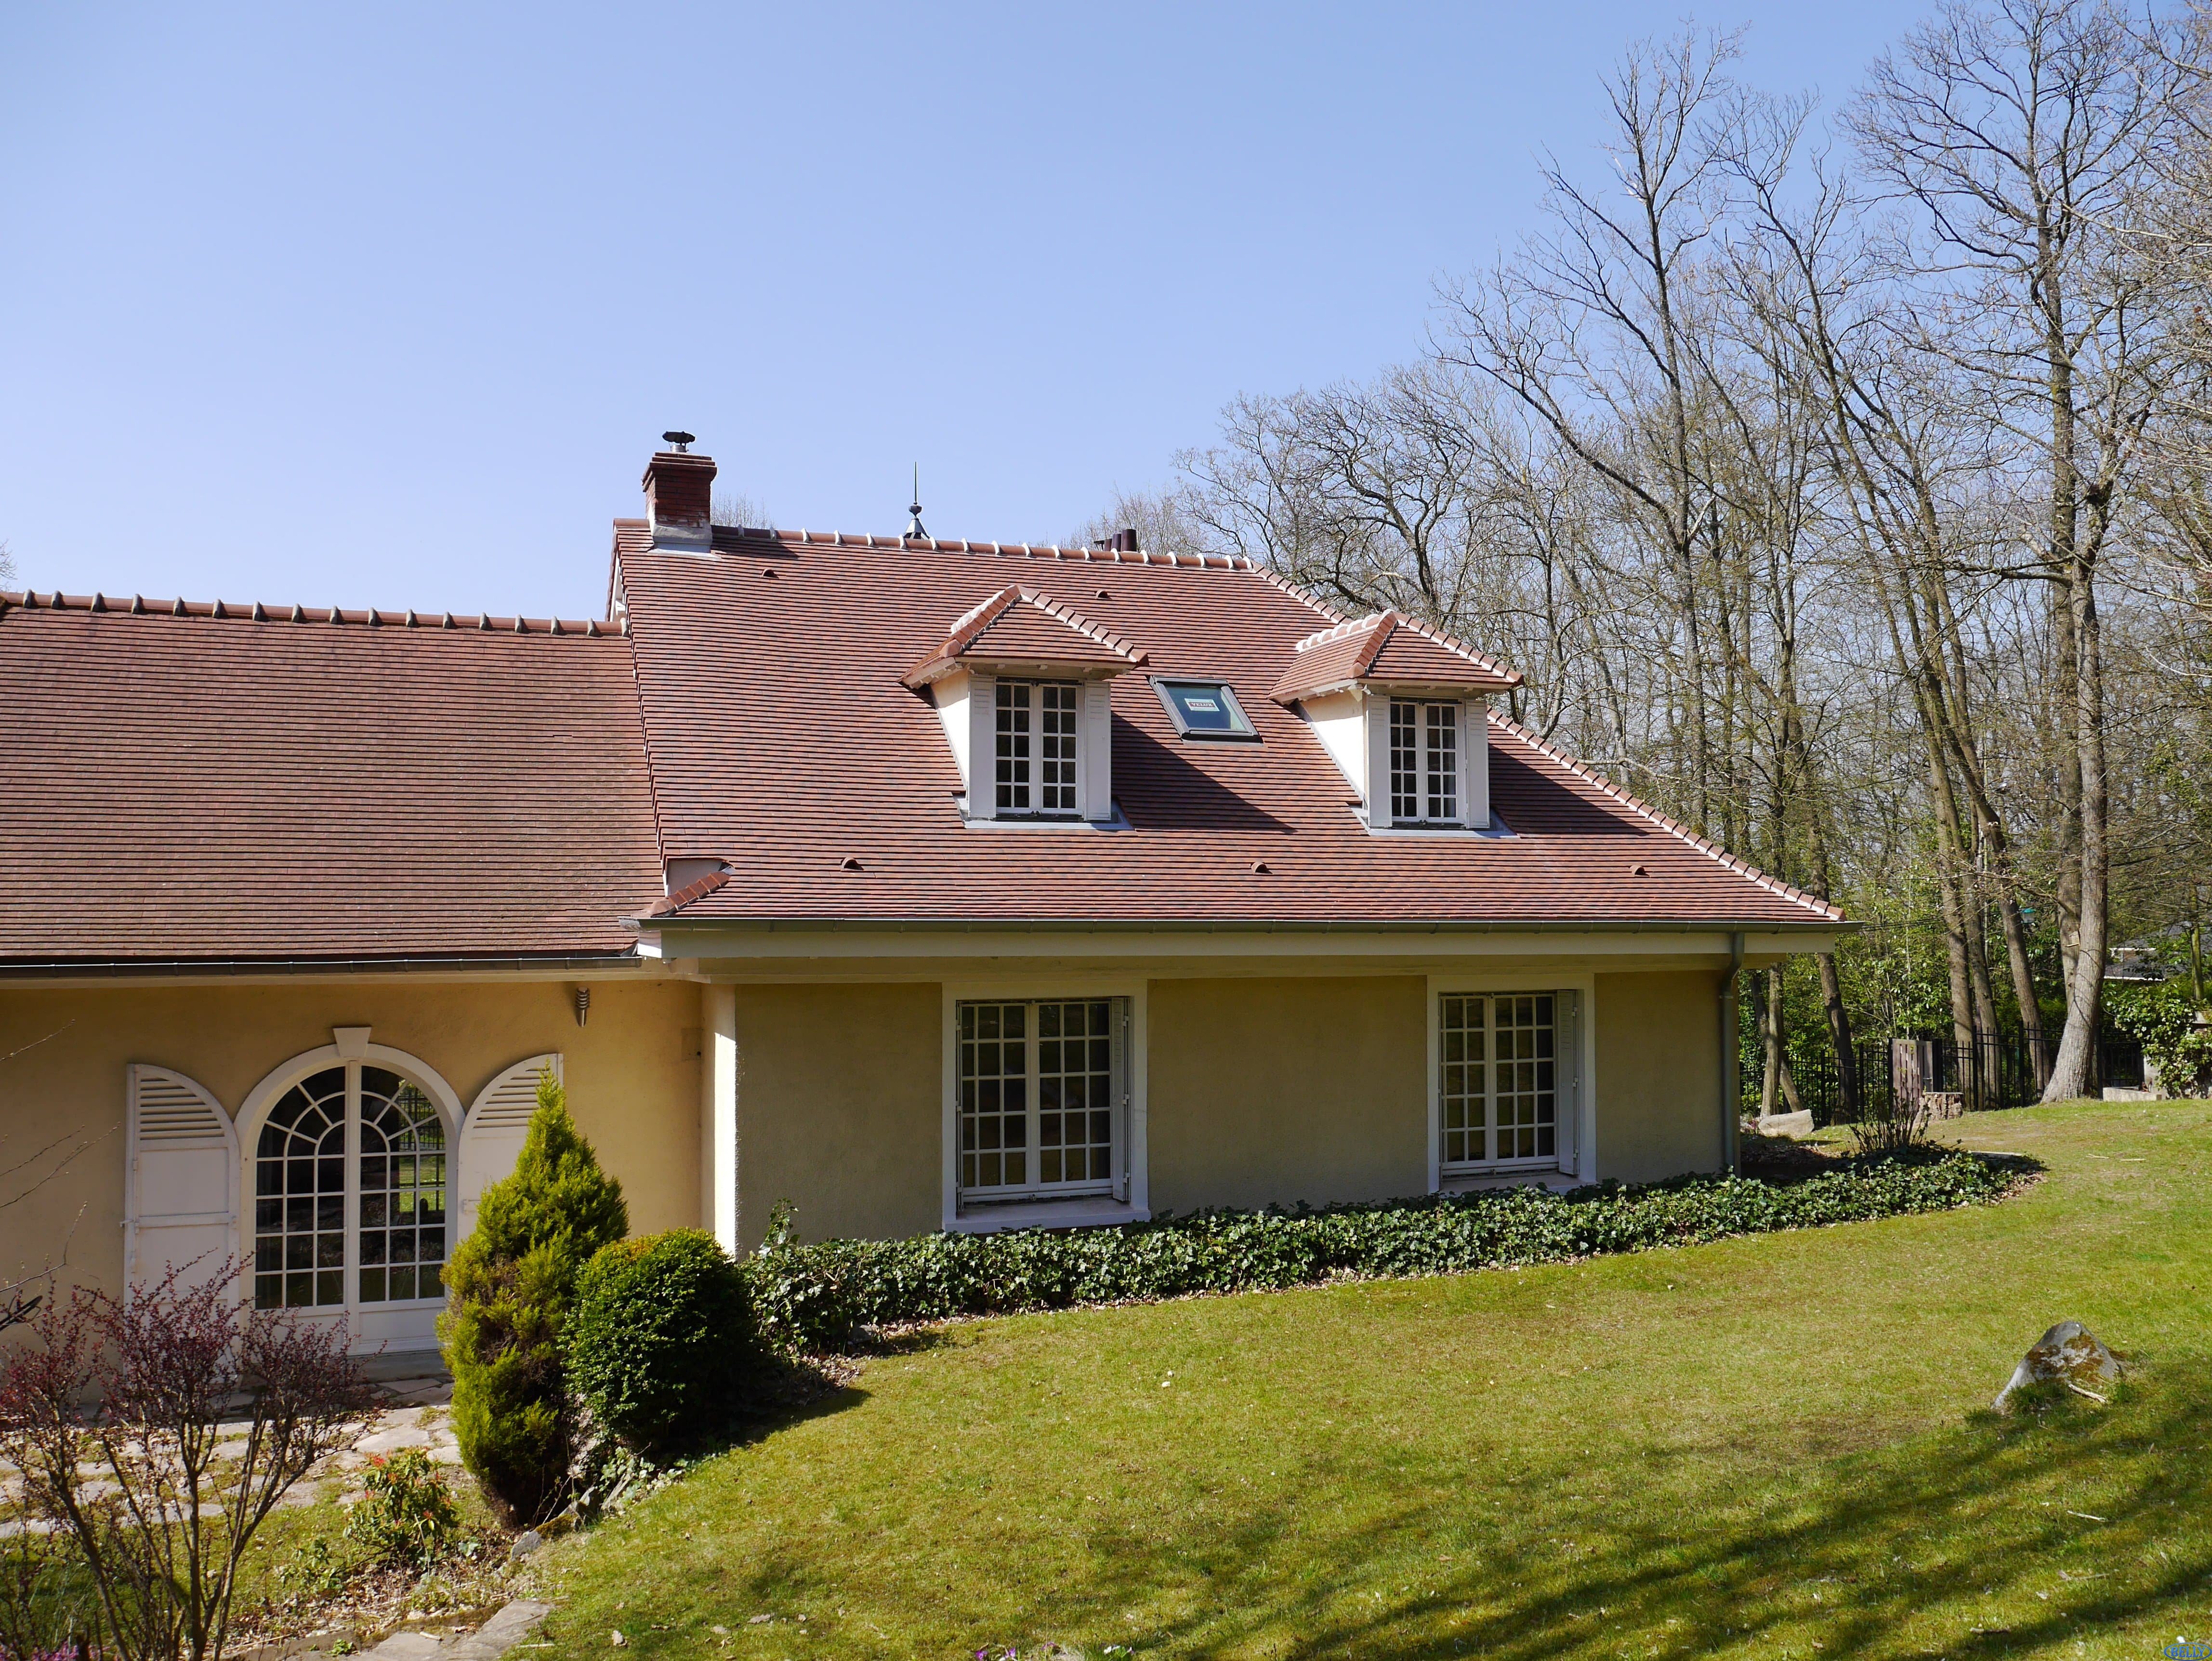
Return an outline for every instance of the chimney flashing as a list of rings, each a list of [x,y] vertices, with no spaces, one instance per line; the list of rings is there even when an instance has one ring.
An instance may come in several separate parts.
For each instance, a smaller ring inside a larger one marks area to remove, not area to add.
[[[645,471],[641,484],[648,503],[647,520],[651,546],[657,551],[707,553],[712,551],[712,485],[718,469],[710,456],[672,450],[654,453]]]

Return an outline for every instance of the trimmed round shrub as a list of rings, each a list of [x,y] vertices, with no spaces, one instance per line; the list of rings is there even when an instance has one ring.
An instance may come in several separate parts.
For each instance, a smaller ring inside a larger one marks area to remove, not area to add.
[[[568,1113],[562,1087],[548,1071],[538,1084],[538,1104],[514,1174],[483,1190],[474,1230],[456,1249],[447,1269],[449,1304],[439,1323],[442,1348],[453,1379],[453,1426],[465,1464],[509,1518],[530,1524],[550,1515],[566,1498],[573,1438],[562,1339],[580,1275],[595,1251],[628,1232],[628,1214],[619,1183],[606,1176]]]
[[[584,1271],[567,1333],[570,1385],[597,1421],[627,1445],[647,1453],[678,1445],[727,1419],[738,1397],[753,1349],[749,1299],[743,1274],[711,1235],[693,1228],[612,1244],[600,1250]]]

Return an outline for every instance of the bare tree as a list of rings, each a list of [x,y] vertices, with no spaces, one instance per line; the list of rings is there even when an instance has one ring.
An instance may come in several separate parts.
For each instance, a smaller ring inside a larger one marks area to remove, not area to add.
[[[1855,1021],[1980,1041],[2013,1019],[2050,1095],[2088,1087],[2110,917],[2176,919],[2177,873],[2202,865],[2203,825],[2185,788],[2212,731],[2212,341],[2201,303],[2212,267],[2212,9],[2183,28],[2154,15],[2132,25],[2100,0],[1997,0],[1948,7],[1881,60],[1838,131],[1806,100],[1773,100],[1732,83],[1733,39],[1692,33],[1632,49],[1607,85],[1613,132],[1595,186],[1556,160],[1544,167],[1546,229],[1490,271],[1442,294],[1428,356],[1358,383],[1236,399],[1162,502],[1194,545],[1252,555],[1351,609],[1403,606],[1510,657],[1529,677],[1515,710],[1662,806],[1867,917],[1868,933],[1818,964],[1814,1001],[1849,1110]],[[1765,1105],[1790,1099],[1803,982],[1785,970],[1761,980],[1753,1016]],[[2066,1031],[2052,1043],[2042,992],[2065,989]]]
[[[2093,1082],[2106,948],[2111,858],[2102,622],[2098,602],[2098,573],[2162,373],[2146,271],[2115,232],[2149,177],[2174,100],[2168,59],[2145,49],[2125,15],[2103,0],[2002,0],[1993,7],[1951,4],[1878,61],[1849,119],[1870,175],[1890,189],[1911,215],[1898,253],[1931,293],[1920,313],[1928,348],[1956,360],[1990,396],[1992,410],[2034,448],[2048,502],[2028,569],[2052,590],[2053,647],[2074,764],[2062,774],[2067,797],[2060,904],[2072,913],[2066,1020],[2045,1093],[2049,1099],[2082,1094]]]
[[[711,522],[717,526],[757,528],[771,528],[775,523],[772,514],[761,501],[744,493],[718,493],[714,496],[711,509]]]
[[[1165,551],[1197,551],[1206,545],[1210,538],[1206,530],[1191,518],[1186,496],[1176,491],[1158,494],[1116,490],[1112,493],[1106,508],[1072,531],[1064,539],[1066,545],[1082,547],[1110,542],[1117,534],[1134,530],[1141,550]]]

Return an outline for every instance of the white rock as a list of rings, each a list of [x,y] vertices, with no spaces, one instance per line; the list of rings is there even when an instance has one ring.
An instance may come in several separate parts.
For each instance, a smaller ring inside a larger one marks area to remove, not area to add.
[[[2122,1370],[2118,1359],[2078,1322],[2069,1320],[2051,1327],[2031,1348],[1993,1403],[1994,1409],[2003,1411],[2014,1391],[2038,1382],[2060,1381],[2078,1393],[2102,1401],[2106,1392],[2098,1387],[2118,1379]]]

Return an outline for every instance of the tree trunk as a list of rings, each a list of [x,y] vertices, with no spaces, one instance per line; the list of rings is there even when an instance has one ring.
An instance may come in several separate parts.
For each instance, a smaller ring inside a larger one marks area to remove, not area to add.
[[[1839,974],[1832,951],[1816,954],[1823,1006],[1837,1066],[1838,1115],[1845,1123],[1856,1123],[1860,1115],[1861,1098],[1848,1012],[1844,1002]]]
[[[1764,973],[1765,995],[1759,1001],[1756,1019],[1757,1034],[1764,1054],[1764,1064],[1759,1115],[1763,1119],[1775,1114],[1781,1067],[1781,1048],[1778,1024],[1780,1007],[1778,971],[1771,968]]]
[[[2081,656],[2076,676],[2081,807],[2080,930],[2069,992],[2067,1019],[2044,1100],[2061,1100],[2087,1095],[2098,1082],[2097,1044],[2101,1022],[2101,990],[2106,950],[2108,853],[2107,841],[2108,788],[2104,742],[2100,625],[2095,603],[2093,568],[2077,560],[2072,616]]]

